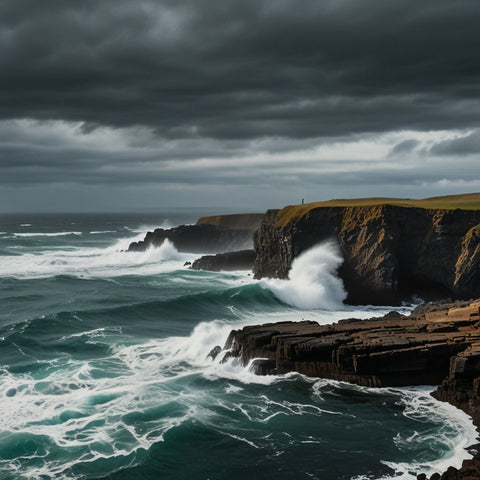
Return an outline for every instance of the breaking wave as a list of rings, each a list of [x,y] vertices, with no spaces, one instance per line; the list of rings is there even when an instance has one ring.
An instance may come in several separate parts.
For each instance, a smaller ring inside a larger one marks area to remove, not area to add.
[[[122,239],[112,246],[105,248],[83,247],[65,250],[45,250],[39,254],[33,253],[27,253],[20,255],[2,257],[2,267],[0,271],[0,277],[10,277],[23,279],[44,278],[61,275],[78,276],[83,278],[102,277],[113,277],[132,274],[137,275],[145,275],[171,271],[182,267],[185,261],[193,261],[198,255],[179,253],[167,238],[160,247],[152,247],[143,252],[127,252],[128,244],[138,238],[130,239]]]
[[[341,306],[347,295],[344,289],[342,280],[336,275],[336,271],[343,261],[338,247],[332,241],[318,245],[304,252],[292,262],[289,278],[285,280],[279,279],[265,279],[261,281],[261,285],[269,289],[282,301],[297,308],[304,309],[318,309],[335,310]]]
[[[361,431],[376,430],[381,441],[395,446],[409,458],[417,458],[413,463],[393,461],[387,458],[381,462],[393,472],[383,479],[415,480],[414,472],[424,471],[433,473],[452,463],[458,464],[462,457],[461,450],[475,439],[475,430],[467,415],[430,397],[428,388],[392,389],[371,389],[329,380],[321,380],[294,373],[277,376],[257,376],[234,360],[223,363],[206,358],[209,350],[217,344],[223,344],[232,326],[242,326],[246,318],[232,324],[221,321],[200,322],[189,336],[176,336],[131,343],[122,328],[115,326],[98,328],[61,337],[57,340],[65,351],[79,345],[86,349],[102,347],[103,354],[95,358],[82,359],[70,356],[37,363],[35,370],[28,374],[3,369],[0,390],[2,411],[6,413],[2,427],[0,468],[22,478],[95,478],[140,462],[157,445],[157,452],[182,449],[182,433],[206,455],[208,465],[198,465],[205,477],[208,469],[221,467],[207,453],[216,446],[208,439],[229,438],[241,453],[239,463],[234,468],[244,464],[243,457],[258,449],[258,458],[250,458],[260,475],[268,473],[269,466],[265,459],[285,455],[284,468],[299,469],[298,465],[288,460],[288,451],[307,456],[324,447],[326,439],[339,449],[347,439],[338,436],[338,431],[350,431],[358,447],[350,455],[368,455],[361,443]],[[431,461],[440,451],[446,454],[441,460]],[[5,457],[8,452],[17,457],[14,462]],[[278,478],[287,478],[287,470]],[[305,464],[306,472],[314,466]]]

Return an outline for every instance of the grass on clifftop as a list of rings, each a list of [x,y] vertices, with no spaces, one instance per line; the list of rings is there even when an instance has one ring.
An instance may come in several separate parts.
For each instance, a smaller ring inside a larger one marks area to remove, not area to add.
[[[244,214],[233,214],[210,216],[202,217],[196,221],[196,225],[207,224],[215,225],[220,228],[231,229],[249,229],[254,230],[259,227],[264,215],[263,213],[246,213]]]
[[[408,207],[413,207],[429,209],[445,209],[450,210],[454,209],[475,210],[480,209],[480,193],[473,193],[469,194],[444,196],[419,199],[383,198],[384,197],[351,199],[337,199],[300,205],[292,205],[284,207],[278,214],[277,226],[285,226],[290,220],[301,218],[311,210],[320,207],[342,207],[363,206],[386,205],[392,205]]]

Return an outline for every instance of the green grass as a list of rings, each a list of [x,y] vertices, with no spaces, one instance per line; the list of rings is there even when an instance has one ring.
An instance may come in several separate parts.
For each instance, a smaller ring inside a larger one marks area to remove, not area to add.
[[[386,205],[392,205],[408,207],[413,207],[429,209],[439,209],[450,210],[454,209],[475,210],[480,209],[480,193],[465,194],[434,197],[423,199],[409,199],[381,197],[352,199],[337,199],[319,202],[310,203],[303,205],[292,205],[284,207],[278,214],[277,226],[285,226],[290,220],[300,218],[307,214],[312,209],[324,207],[348,207],[363,206]]]

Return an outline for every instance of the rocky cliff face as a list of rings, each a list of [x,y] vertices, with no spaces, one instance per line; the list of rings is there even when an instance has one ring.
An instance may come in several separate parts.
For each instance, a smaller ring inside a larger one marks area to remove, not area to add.
[[[412,295],[470,298],[480,296],[480,211],[430,209],[389,205],[372,205],[368,206],[322,207],[314,208],[299,217],[294,217],[285,222],[285,213],[280,210],[269,210],[254,237],[254,246],[256,253],[254,272],[256,278],[269,277],[287,278],[293,258],[320,242],[333,239],[337,242],[345,261],[338,271],[348,293],[347,303],[395,304]]]
[[[143,241],[130,243],[128,251],[143,251],[152,246],[160,246],[168,238],[178,251],[196,253],[219,253],[249,249],[253,249],[253,233],[263,219],[263,214],[240,214],[238,215],[225,215],[213,217],[204,217],[199,220],[196,225],[182,225],[178,227],[167,229],[159,228],[147,233]]]

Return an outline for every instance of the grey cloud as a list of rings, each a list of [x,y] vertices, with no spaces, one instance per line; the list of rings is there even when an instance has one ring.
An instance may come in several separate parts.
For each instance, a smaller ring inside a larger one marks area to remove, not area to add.
[[[303,1],[301,7],[293,0],[198,1],[188,0],[182,2],[143,0],[138,2],[56,1],[47,4],[32,0],[4,0],[0,6],[0,33],[2,74],[0,78],[0,115],[4,118],[23,117],[85,121],[86,129],[101,125],[117,126],[144,125],[154,128],[160,136],[179,138],[211,137],[221,139],[248,139],[266,136],[302,138],[405,129],[466,128],[480,123],[479,93],[480,65],[478,59],[480,4],[475,0],[456,2],[442,0],[382,2],[373,0],[332,2]]]
[[[406,140],[399,143],[393,147],[389,154],[389,156],[393,156],[412,152],[419,144],[418,140],[411,139],[410,140]]]
[[[50,192],[48,208],[53,208],[55,191],[59,196],[58,207],[68,209],[70,189],[78,200],[84,188],[90,205],[100,202],[146,205],[141,192],[152,202],[160,199],[173,205],[226,203],[275,207],[305,197],[310,201],[337,197],[365,195],[426,196],[470,188],[480,176],[480,167],[471,161],[480,146],[480,64],[478,57],[480,10],[479,0],[400,0],[393,2],[377,0],[302,1],[288,0],[150,0],[103,2],[96,0],[1,0],[0,13],[0,205],[29,205],[42,209],[41,190]],[[471,135],[430,145],[432,140],[416,142],[415,131],[474,131]],[[383,133],[396,132],[399,139],[389,152]],[[11,119],[34,119],[23,124]]]
[[[476,130],[468,135],[463,137],[458,138],[441,142],[435,145],[430,149],[430,153],[441,156],[446,155],[455,156],[476,155],[480,155],[480,130]]]

